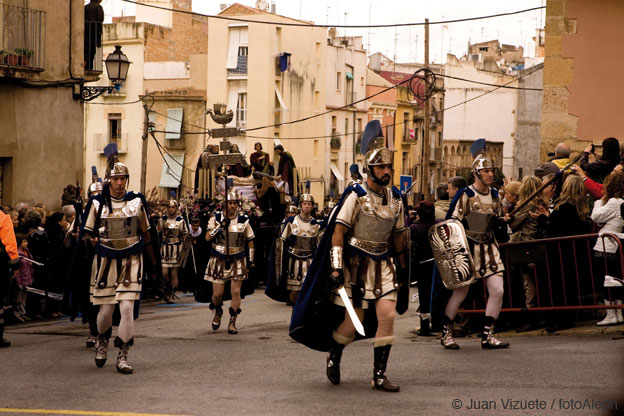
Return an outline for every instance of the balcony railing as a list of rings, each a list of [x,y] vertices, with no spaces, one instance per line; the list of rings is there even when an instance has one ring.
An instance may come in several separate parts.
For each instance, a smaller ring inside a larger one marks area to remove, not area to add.
[[[22,69],[43,69],[45,65],[46,13],[42,11],[4,4],[0,3],[0,65]]]
[[[84,55],[85,71],[99,72],[99,73],[103,72],[103,59],[102,36],[102,22],[84,21]]]
[[[228,75],[247,75],[247,68],[248,56],[246,55],[239,55],[237,58],[237,67],[232,69],[228,69]]]
[[[97,152],[102,153],[105,146],[111,143],[116,143],[118,148],[119,153],[128,153],[128,133],[123,133],[117,138],[109,138],[108,134],[98,133],[93,134],[94,140],[94,147]]]

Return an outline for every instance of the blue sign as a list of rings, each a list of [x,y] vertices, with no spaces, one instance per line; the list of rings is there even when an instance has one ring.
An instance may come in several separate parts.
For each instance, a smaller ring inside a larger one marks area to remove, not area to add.
[[[413,182],[413,180],[412,176],[406,175],[401,175],[400,178],[400,191],[405,194],[406,190],[410,188]],[[411,195],[411,192],[407,195]]]

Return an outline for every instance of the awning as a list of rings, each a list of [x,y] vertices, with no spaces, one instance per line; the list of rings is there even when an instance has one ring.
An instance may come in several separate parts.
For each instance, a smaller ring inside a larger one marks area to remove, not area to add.
[[[184,159],[184,154],[175,155],[171,155],[165,154],[163,164],[160,182],[159,187],[168,188],[178,188],[180,184],[182,178]]]
[[[335,163],[331,162],[331,171],[338,181],[338,186],[339,188],[338,190],[341,194],[344,190],[344,177]]]
[[[352,73],[350,72],[346,72],[346,78],[352,80],[354,78]]]

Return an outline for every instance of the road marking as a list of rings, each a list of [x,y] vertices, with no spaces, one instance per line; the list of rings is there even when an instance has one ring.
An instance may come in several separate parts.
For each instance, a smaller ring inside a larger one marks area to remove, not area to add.
[[[86,411],[74,410],[64,410],[42,409],[28,409],[6,408],[0,408],[0,413],[19,413],[42,414],[52,414],[75,415],[102,416],[185,416],[183,415],[173,415],[157,414],[139,413],[117,412]]]

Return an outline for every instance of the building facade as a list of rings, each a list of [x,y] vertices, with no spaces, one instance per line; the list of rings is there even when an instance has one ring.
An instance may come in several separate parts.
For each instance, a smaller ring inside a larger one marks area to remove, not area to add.
[[[620,70],[624,56],[613,49],[614,41],[620,51],[619,41],[624,35],[624,3],[619,1],[603,0],[588,2],[580,0],[547,0],[546,8],[544,79],[540,160],[545,161],[559,142],[567,142],[574,151],[581,151],[592,142],[599,144],[608,137],[624,138],[624,119],[619,114],[624,105],[624,97],[621,92],[624,87],[624,79],[621,75]],[[604,59],[608,55],[608,64]]]
[[[137,6],[137,16],[114,18],[112,24],[105,24],[103,32],[103,56],[107,55],[118,44],[131,62],[127,78],[120,91],[104,95],[85,106],[85,166],[96,166],[102,177],[106,163],[102,150],[109,143],[118,143],[120,161],[127,164],[131,173],[129,188],[144,192],[154,199],[163,200],[176,198],[194,188],[194,172],[200,155],[205,147],[208,135],[205,127],[206,88],[207,21],[204,17]],[[169,0],[165,6],[178,10],[191,11],[191,0]],[[154,124],[150,131],[145,130],[146,106],[148,110],[148,121]],[[109,81],[103,76],[98,85],[108,85]],[[91,177],[90,168],[86,174],[86,181]],[[144,137],[147,143],[144,154]]]
[[[319,115],[326,110],[327,44],[327,32],[324,28],[280,25],[280,23],[310,23],[278,15],[266,9],[252,8],[236,3],[222,10],[221,16],[274,22],[270,25],[250,22],[236,22],[224,20],[211,20],[208,29],[208,48],[210,57],[207,61],[207,105],[209,109],[216,103],[225,103],[235,114],[228,127],[235,127],[245,130],[245,134],[229,138],[231,142],[236,143],[248,161],[256,142],[261,143],[278,167],[273,148],[279,142],[292,154],[300,176],[300,181],[311,180],[311,193],[319,201],[323,201],[326,189],[327,142],[324,117]],[[222,127],[207,117],[207,127],[212,128]],[[318,115],[302,122],[289,123],[312,115]],[[216,144],[221,140],[212,138],[208,142]]]
[[[2,130],[0,137],[0,204],[13,206],[20,201],[45,204],[48,209],[60,209],[63,188],[78,181],[82,186],[84,169],[82,140],[83,132],[83,117],[80,87],[84,79],[96,80],[102,71],[85,71],[83,3],[58,0],[4,0],[0,5],[0,124]]]

